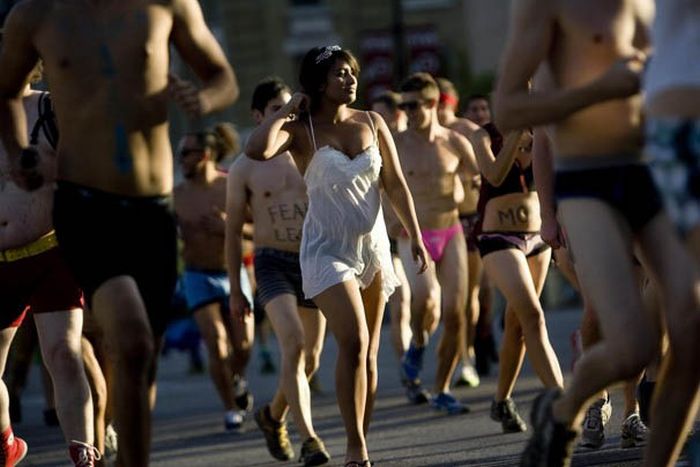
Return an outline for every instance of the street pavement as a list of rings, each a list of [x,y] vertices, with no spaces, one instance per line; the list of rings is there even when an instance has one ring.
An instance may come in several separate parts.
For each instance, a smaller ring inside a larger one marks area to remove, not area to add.
[[[453,393],[469,405],[471,412],[465,415],[449,416],[434,411],[427,406],[409,406],[399,382],[397,362],[389,342],[389,326],[384,326],[379,360],[379,394],[368,439],[370,456],[377,466],[516,466],[530,433],[502,435],[500,424],[490,421],[488,409],[496,387],[495,367],[491,377],[483,378],[481,386],[475,389],[457,388]],[[152,466],[299,466],[296,461],[278,462],[268,454],[263,438],[250,417],[241,433],[224,432],[223,413],[219,400],[207,374],[188,374],[188,359],[184,354],[172,353],[162,359],[158,379],[158,402],[154,414]],[[69,465],[60,429],[44,427],[42,420],[43,401],[39,384],[39,376],[35,368],[23,399],[24,421],[14,426],[15,434],[25,438],[29,445],[29,453],[22,466],[52,466]],[[319,372],[323,394],[313,396],[313,424],[332,455],[331,465],[343,465],[344,431],[335,399],[334,378],[336,347],[333,338],[328,334]],[[640,465],[641,449],[620,449],[620,427],[622,420],[621,389],[612,390],[613,416],[606,430],[606,444],[599,450],[577,449],[573,465],[629,466]],[[570,376],[572,352],[569,338],[580,318],[580,310],[566,310],[546,313],[550,337],[566,377]],[[255,356],[250,363],[249,378],[257,407],[269,401],[275,390],[278,375],[259,375],[260,361]],[[531,404],[541,386],[527,362],[516,387],[515,400],[528,423]],[[429,388],[434,378],[436,337],[426,355],[423,379]],[[301,442],[292,424],[288,426],[298,456]]]

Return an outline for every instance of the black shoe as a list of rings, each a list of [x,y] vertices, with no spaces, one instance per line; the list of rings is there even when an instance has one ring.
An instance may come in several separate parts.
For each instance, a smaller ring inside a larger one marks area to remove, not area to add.
[[[577,432],[568,428],[563,424],[555,421],[552,412],[552,404],[561,394],[560,389],[547,389],[535,399],[531,415],[531,422],[534,432],[527,445],[521,457],[521,467],[570,467],[572,453]]]
[[[258,426],[264,435],[269,453],[276,459],[282,461],[287,461],[294,458],[294,451],[291,444],[285,422],[275,420],[270,416],[269,406],[264,406],[255,412],[254,418]]]
[[[305,467],[323,465],[330,461],[330,455],[326,449],[322,441],[316,437],[312,437],[303,442],[301,449],[301,455],[299,461],[303,463]]]
[[[248,389],[247,382],[245,379],[240,378],[236,378],[234,382],[234,387],[235,403],[238,408],[243,411],[250,412],[253,410],[254,402],[254,398],[252,394]]]
[[[406,382],[406,395],[410,403],[416,405],[424,404],[428,402],[430,398],[430,393],[421,387],[420,381],[415,381],[411,382]]]
[[[491,405],[490,416],[493,421],[501,422],[503,431],[505,433],[515,433],[527,431],[527,425],[518,413],[516,405],[510,397],[500,402],[493,400]]]

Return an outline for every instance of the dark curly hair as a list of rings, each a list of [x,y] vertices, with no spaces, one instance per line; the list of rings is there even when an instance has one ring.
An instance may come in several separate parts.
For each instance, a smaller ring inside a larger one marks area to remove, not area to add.
[[[323,87],[326,83],[328,74],[338,60],[345,61],[350,67],[354,75],[358,77],[360,70],[359,63],[354,55],[348,50],[331,46],[324,47],[316,47],[307,52],[301,63],[299,78],[299,82],[303,92],[309,96],[311,101],[311,110],[315,109],[319,105]]]

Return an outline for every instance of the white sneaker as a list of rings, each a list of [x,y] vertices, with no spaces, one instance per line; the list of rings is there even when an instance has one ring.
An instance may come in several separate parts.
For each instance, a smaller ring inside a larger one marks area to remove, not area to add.
[[[116,460],[118,449],[118,437],[117,433],[114,428],[112,423],[109,423],[105,429],[105,450],[104,457],[106,461],[112,462]]]
[[[621,448],[628,448],[645,445],[647,439],[649,430],[643,422],[639,414],[635,412],[626,418],[623,423],[621,429]]]
[[[604,428],[611,416],[612,412],[612,407],[609,398],[603,399],[601,398],[591,404],[586,413],[582,428],[582,433],[580,446],[595,449],[599,448],[605,443],[605,433]]]
[[[463,363],[460,373],[459,377],[455,384],[457,386],[467,386],[471,388],[477,388],[480,384],[480,379],[478,374],[471,362]]]
[[[240,430],[242,426],[244,421],[244,417],[240,410],[232,410],[226,412],[224,416],[224,423],[226,431],[236,430]]]

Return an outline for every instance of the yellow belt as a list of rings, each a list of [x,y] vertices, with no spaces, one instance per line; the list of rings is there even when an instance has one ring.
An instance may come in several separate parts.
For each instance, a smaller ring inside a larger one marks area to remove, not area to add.
[[[58,244],[54,230],[51,231],[33,242],[23,246],[0,251],[0,262],[11,262],[30,257],[35,256],[56,247]]]

